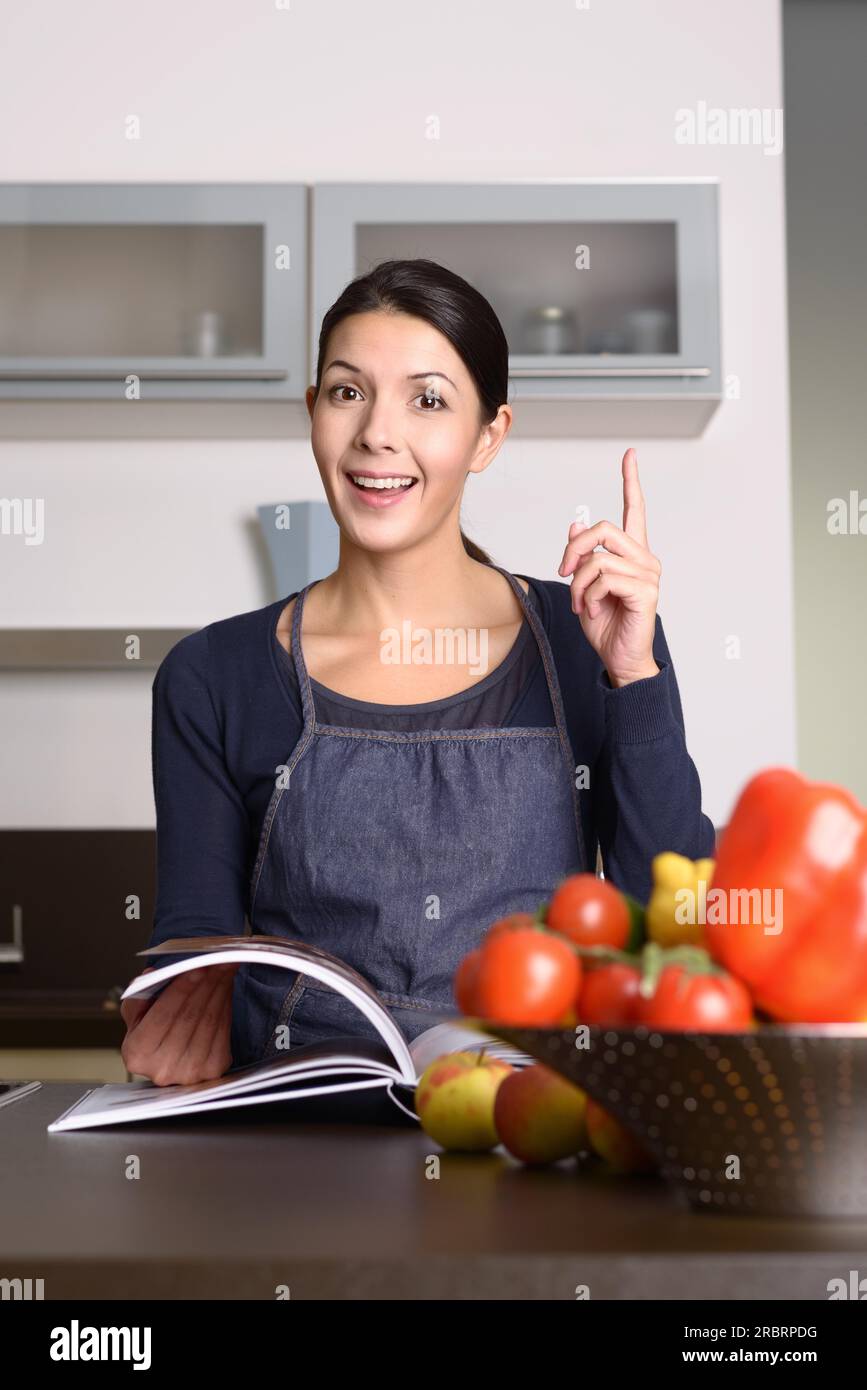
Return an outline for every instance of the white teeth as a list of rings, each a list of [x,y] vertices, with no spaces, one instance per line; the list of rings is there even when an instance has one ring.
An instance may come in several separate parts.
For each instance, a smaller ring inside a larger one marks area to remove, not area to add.
[[[398,488],[411,486],[415,479],[402,477],[378,478],[373,478],[357,475],[350,475],[353,481],[363,487],[383,489],[384,488]]]

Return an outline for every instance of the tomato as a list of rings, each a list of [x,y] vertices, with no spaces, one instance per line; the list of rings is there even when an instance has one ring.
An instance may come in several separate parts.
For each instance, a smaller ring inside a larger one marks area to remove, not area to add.
[[[529,912],[516,912],[495,921],[488,929],[483,940],[487,941],[503,932],[523,928],[530,928],[536,925],[536,919]]]
[[[456,1002],[461,1013],[469,1018],[476,1014],[475,997],[475,988],[481,949],[477,948],[469,953],[462,959],[457,968],[454,979],[454,990]]]
[[[669,964],[661,970],[653,994],[648,997],[638,994],[635,1010],[635,1023],[649,1027],[679,1031],[749,1031],[754,1024],[751,998],[745,986],[733,976],[725,973],[691,973],[681,965]]]
[[[576,944],[583,946],[608,946],[622,950],[630,939],[632,920],[629,907],[624,897],[610,884],[590,873],[568,876],[556,889],[550,901],[545,919],[548,927],[566,936]]]
[[[480,1017],[517,1026],[555,1027],[574,1004],[580,989],[582,969],[580,960],[569,944],[554,933],[536,928],[518,928],[500,932],[483,943],[477,968],[474,995],[476,1014]]]
[[[461,961],[454,976],[454,992],[458,1007],[464,1016],[474,1016],[478,1012],[475,1003],[475,984],[481,947],[469,952]],[[516,912],[497,920],[490,926],[484,936],[482,944],[505,932],[536,927],[538,923],[536,918],[528,912]]]
[[[634,1022],[635,1007],[641,978],[638,968],[624,964],[613,963],[585,970],[578,1005],[578,1018],[581,1023],[613,1026],[631,1026]]]

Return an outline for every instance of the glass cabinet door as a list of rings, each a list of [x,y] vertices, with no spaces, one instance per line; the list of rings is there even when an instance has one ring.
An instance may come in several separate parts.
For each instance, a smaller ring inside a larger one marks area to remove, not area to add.
[[[141,398],[236,397],[301,398],[306,384],[306,240],[304,187],[272,185],[72,185],[0,188],[0,393],[5,396],[122,397],[130,375],[140,378]]]
[[[458,185],[321,185],[314,189],[314,334],[326,309],[349,279],[387,258],[428,257],[459,273],[489,299],[501,320],[510,346],[510,400],[544,403],[599,400],[612,406],[618,401],[692,402],[685,429],[672,416],[671,433],[694,433],[716,406],[721,394],[718,287],[717,192],[715,183],[575,183],[564,184]]]

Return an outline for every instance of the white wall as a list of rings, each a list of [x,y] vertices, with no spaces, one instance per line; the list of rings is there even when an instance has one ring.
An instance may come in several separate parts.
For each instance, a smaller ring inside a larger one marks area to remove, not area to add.
[[[780,14],[776,0],[734,0],[722,7],[681,0],[593,0],[586,11],[565,0],[441,2],[417,14],[395,0],[356,5],[346,0],[293,0],[288,12],[265,0],[212,0],[207,5],[161,0],[121,13],[107,0],[77,5],[16,0],[5,8],[0,68],[0,178],[11,181],[480,180],[604,177],[720,177],[723,364],[740,382],[740,399],[726,401],[701,440],[532,440],[517,426],[493,468],[467,486],[464,528],[511,569],[553,579],[577,504],[621,523],[619,463],[625,445],[636,444],[648,503],[650,542],[664,566],[660,606],[684,697],[689,744],[702,777],[708,814],[723,823],[742,783],[759,766],[795,760],[783,161],[757,147],[676,144],[675,110],[698,106],[778,108],[782,103]],[[41,548],[1,539],[0,625],[196,625],[270,601],[250,526],[258,502],[321,495],[315,463],[305,440],[8,440],[0,441],[0,496],[40,496],[61,524]],[[0,824],[7,826],[143,826],[153,824],[149,758],[150,674],[20,675],[2,681],[0,712],[6,768],[0,788]],[[141,141],[123,138],[128,114],[141,117]],[[742,659],[725,659],[727,636],[740,637]],[[424,138],[429,115],[440,116],[441,140]]]

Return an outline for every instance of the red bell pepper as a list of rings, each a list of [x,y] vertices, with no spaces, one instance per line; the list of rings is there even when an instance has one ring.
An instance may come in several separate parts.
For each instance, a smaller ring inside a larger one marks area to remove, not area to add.
[[[706,941],[712,956],[746,983],[759,1007],[776,1019],[794,1022],[867,1022],[867,812],[846,789],[830,784],[810,782],[792,769],[773,768],[756,775],[743,790],[719,845],[707,906]]]

